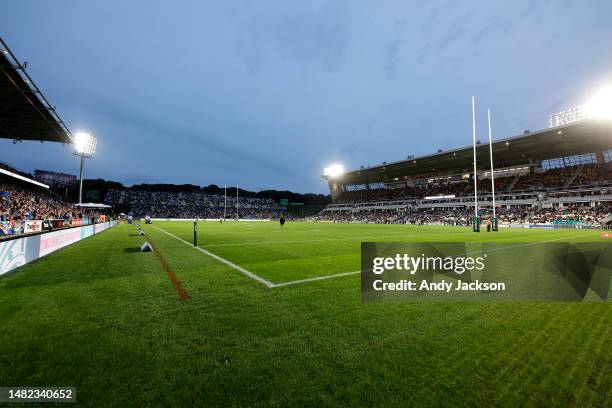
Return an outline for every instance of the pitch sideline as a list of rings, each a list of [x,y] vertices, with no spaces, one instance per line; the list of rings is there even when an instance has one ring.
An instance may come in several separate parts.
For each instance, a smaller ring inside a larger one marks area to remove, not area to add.
[[[230,267],[238,271],[252,279],[261,283],[265,285],[266,287],[271,288],[275,287],[275,284],[265,279],[242,267],[228,260],[206,250],[202,248],[198,247],[193,247],[192,243],[190,243],[177,236],[162,229],[152,224],[151,224],[154,228],[166,234],[207,255],[220,262],[225,264]]]
[[[352,275],[360,273],[362,271],[354,271],[324,276],[320,276],[292,281],[278,283],[274,283],[265,279],[246,269],[230,261],[200,247],[195,247],[190,243],[175,235],[163,229],[151,224],[155,228],[160,231],[213,258],[242,273],[246,276],[263,284],[270,289],[274,288],[321,280],[323,280]]]
[[[332,275],[320,276],[292,281],[278,283],[274,284],[274,287],[280,287],[310,282],[335,278],[340,277],[353,275],[361,273],[361,270],[356,271],[341,273]]]
[[[263,284],[270,289],[298,284],[349,276],[361,273],[361,271],[357,271],[345,272],[331,275],[319,276],[291,281],[276,283],[269,281],[250,271],[230,261],[200,247],[193,247],[192,243],[190,243],[175,235],[163,229],[151,224],[156,229],[211,257],[216,260],[240,272],[250,278]],[[582,237],[592,235],[591,233],[587,234],[582,234],[569,237],[563,237],[536,242],[522,243],[518,245],[513,245],[497,249],[499,250],[512,248],[518,246],[528,246],[574,238]],[[436,234],[422,234],[425,235],[438,235]]]

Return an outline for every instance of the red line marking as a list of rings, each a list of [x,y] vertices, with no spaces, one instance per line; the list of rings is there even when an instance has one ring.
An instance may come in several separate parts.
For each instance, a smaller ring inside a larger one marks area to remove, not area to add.
[[[185,300],[189,298],[188,292],[183,288],[181,283],[173,272],[170,266],[163,256],[162,256],[157,247],[152,241],[150,237],[147,234],[147,238],[149,242],[153,247],[153,251],[167,275],[170,279],[173,285],[181,300]]]

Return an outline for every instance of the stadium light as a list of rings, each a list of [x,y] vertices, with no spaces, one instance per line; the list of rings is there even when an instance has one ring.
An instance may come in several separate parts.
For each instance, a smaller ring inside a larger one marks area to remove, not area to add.
[[[85,158],[91,158],[95,152],[97,144],[97,139],[91,135],[87,133],[83,132],[79,132],[74,135],[73,142],[75,149],[74,154],[81,157],[80,170],[79,197],[79,204],[82,204],[83,176],[84,170],[84,162]]]
[[[341,176],[344,172],[344,167],[340,164],[333,164],[329,166],[324,168],[323,172],[323,176],[327,178],[336,178]]]
[[[585,106],[588,117],[604,119],[608,118],[612,118],[612,84],[596,93],[589,101]]]
[[[87,133],[84,132],[80,132],[75,134],[74,138],[75,154],[79,156],[89,158],[95,153],[97,142],[96,138]]]

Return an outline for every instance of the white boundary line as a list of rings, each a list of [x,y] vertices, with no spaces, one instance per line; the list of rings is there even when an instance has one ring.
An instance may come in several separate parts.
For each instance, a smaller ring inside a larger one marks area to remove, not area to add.
[[[263,284],[268,288],[272,288],[276,286],[275,284],[231,262],[202,248],[198,247],[193,247],[193,244],[186,241],[177,236],[162,229],[152,224],[151,225],[155,228],[193,248],[202,252],[220,262],[225,264],[230,267],[259,282]]]
[[[320,276],[298,280],[285,282],[274,284],[274,287],[280,287],[298,284],[310,282],[315,281],[330,279],[340,277],[353,275],[362,273],[360,269],[359,271],[355,271],[342,273],[331,275],[324,276]]]
[[[292,281],[278,283],[274,283],[265,279],[246,269],[232,262],[206,250],[200,247],[193,247],[193,244],[186,241],[179,237],[152,224],[150,225],[160,231],[211,257],[220,262],[240,272],[246,276],[263,284],[270,289],[274,288],[330,279],[353,275],[361,273],[361,270],[357,271],[347,272],[323,276],[319,276]],[[496,250],[510,249],[514,247],[537,245],[542,243],[558,241],[567,239],[583,237],[593,235],[590,233],[567,237],[563,237],[536,242],[531,242],[499,248]],[[423,235],[440,235],[433,233],[431,234],[420,234]],[[301,242],[299,241],[286,241],[289,242]],[[405,242],[408,244],[416,242]],[[321,240],[311,240],[316,242]]]
[[[406,236],[406,231],[391,235],[377,235],[357,237],[337,238],[326,238],[303,240],[294,240],[272,241],[256,241],[235,243],[215,244],[210,244],[202,246],[207,248],[214,247],[243,246],[275,244],[296,243],[322,242],[333,241],[349,241],[354,240],[363,241],[370,238],[392,238],[400,236]],[[445,233],[432,233],[420,234],[417,236],[442,235],[446,235]],[[464,234],[473,232],[470,230],[463,232],[453,232],[447,234]],[[406,243],[418,242],[420,241],[406,241]]]

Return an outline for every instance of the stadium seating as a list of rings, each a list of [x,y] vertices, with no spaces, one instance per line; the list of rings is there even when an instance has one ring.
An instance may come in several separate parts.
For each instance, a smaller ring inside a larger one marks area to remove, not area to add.
[[[542,224],[577,222],[598,226],[600,221],[612,214],[612,207],[603,204],[600,198],[612,194],[612,164],[607,163],[557,168],[535,172],[496,177],[495,184],[498,208],[496,216],[501,224],[517,223]],[[469,180],[427,182],[423,180],[415,180],[397,188],[393,185],[380,185],[384,187],[344,192],[338,199],[319,214],[315,219],[337,222],[380,223],[406,223],[415,224],[438,223],[454,225],[469,225],[472,215],[473,185]],[[479,179],[477,184],[482,207],[482,217],[491,216],[491,181],[486,179]],[[452,199],[430,200],[436,196],[456,196]]]
[[[4,237],[23,234],[26,221],[35,220],[50,222],[51,221],[62,221],[60,225],[69,225],[74,220],[79,220],[79,223],[88,223],[100,218],[97,212],[83,210],[75,207],[71,204],[64,202],[47,190],[14,181],[8,178],[1,178],[0,183],[0,239]]]
[[[598,165],[575,166],[563,168],[556,168],[534,173],[522,175],[515,180],[515,176],[498,177],[494,180],[496,192],[552,190],[573,186],[574,187],[607,181],[612,181],[612,167],[610,163]],[[416,199],[428,196],[443,195],[468,195],[473,192],[473,184],[468,180],[456,182],[426,182],[426,180],[417,180],[414,185],[410,185],[400,188],[387,188],[367,189],[344,192],[336,202],[349,203],[401,199]],[[477,185],[479,191],[483,193],[491,191],[490,179],[479,179]],[[572,181],[573,174],[577,177]],[[571,181],[571,186],[567,185]]]
[[[222,218],[224,214],[225,198],[221,195],[208,194],[200,192],[155,192],[129,189],[123,190],[110,189],[106,195],[105,202],[112,205],[130,205],[132,213],[136,217],[150,216],[157,218]],[[238,218],[247,219],[265,219],[276,218],[282,209],[273,199],[245,197],[238,198],[238,210],[236,206],[236,197],[227,196],[226,218],[235,218],[238,212]]]
[[[375,209],[356,211],[324,211],[313,219],[320,221],[364,223],[376,223],[383,224],[396,223],[420,225],[426,224],[461,225],[466,226],[471,224],[472,215],[471,210],[457,208],[453,210],[427,209],[408,210],[379,210]],[[601,221],[612,215],[612,207],[604,206],[588,207],[574,206],[559,208],[535,209],[497,209],[498,222],[502,224],[547,224],[577,222],[596,227],[602,226]],[[491,210],[482,210],[480,217],[485,218],[492,216]]]

